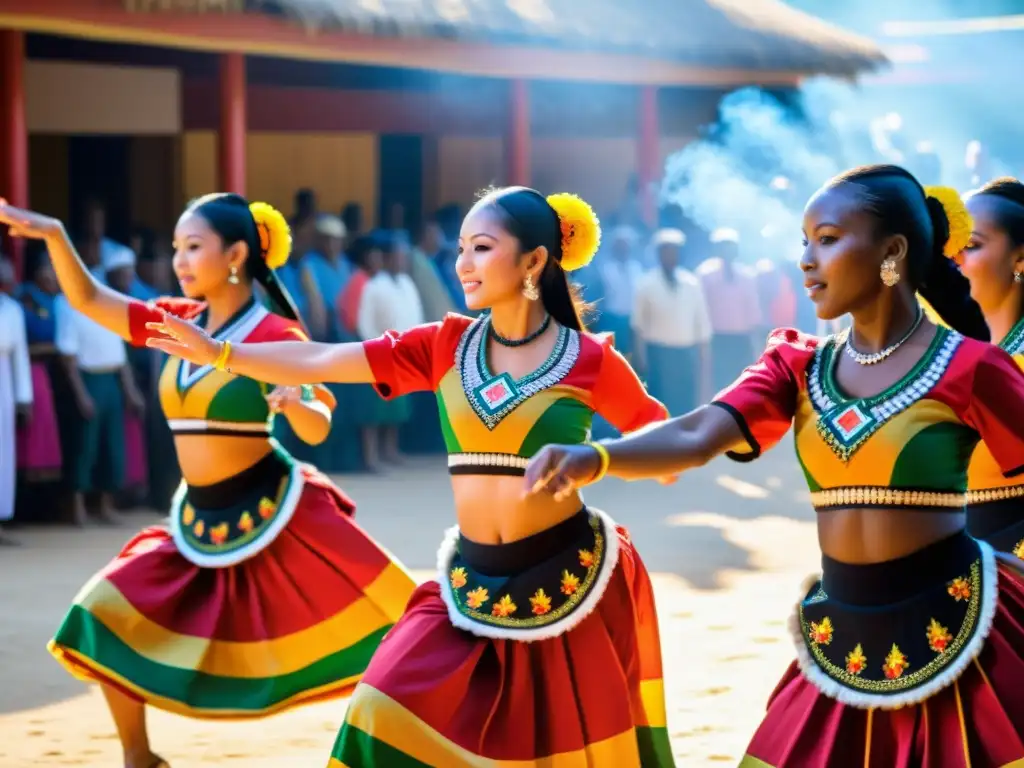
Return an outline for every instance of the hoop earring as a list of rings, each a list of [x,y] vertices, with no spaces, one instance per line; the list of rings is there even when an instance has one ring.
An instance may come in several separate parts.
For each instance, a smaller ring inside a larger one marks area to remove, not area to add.
[[[238,270],[236,266],[232,265],[230,268],[230,273],[228,278],[228,282],[233,285],[236,285],[240,283],[240,280],[238,276]]]
[[[880,277],[883,284],[888,287],[893,287],[900,282],[901,277],[896,268],[896,262],[892,259],[887,258],[882,262],[880,270]]]
[[[540,298],[540,294],[534,282],[532,275],[528,274],[523,282],[522,293],[525,298],[530,301],[535,301]]]

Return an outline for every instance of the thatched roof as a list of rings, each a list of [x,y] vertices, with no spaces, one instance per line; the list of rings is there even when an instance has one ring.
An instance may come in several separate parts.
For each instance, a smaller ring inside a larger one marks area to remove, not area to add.
[[[887,58],[874,43],[775,0],[247,0],[248,8],[285,14],[311,29],[341,29],[383,36],[436,37],[639,54],[703,67],[790,71],[850,76],[884,66]]]

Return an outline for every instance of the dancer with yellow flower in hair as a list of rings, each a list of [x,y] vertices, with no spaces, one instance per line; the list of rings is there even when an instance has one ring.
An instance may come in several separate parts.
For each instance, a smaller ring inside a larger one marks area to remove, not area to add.
[[[274,418],[282,415],[300,438],[315,444],[327,437],[334,400],[323,386],[271,388],[217,365],[195,366],[174,358],[166,363],[159,382],[160,401],[174,437],[184,481],[172,503],[169,528],[144,529],[82,589],[50,645],[51,653],[75,676],[101,684],[123,746],[126,768],[167,766],[150,748],[145,722],[145,704],[195,718],[250,718],[268,715],[308,701],[350,693],[380,641],[401,614],[415,586],[407,572],[353,522],[354,504],[314,468],[296,463],[271,436]],[[203,197],[189,205],[177,222],[173,266],[186,298],[140,303],[95,281],[78,257],[58,220],[0,203],[0,220],[15,236],[45,239],[61,288],[74,308],[136,345],[144,345],[164,318],[175,317],[209,330],[226,356],[233,344],[306,339],[290,298],[272,271],[287,260],[292,243],[286,220],[270,206],[227,193]],[[273,312],[256,300],[252,283],[262,285]]]
[[[666,729],[660,646],[652,586],[627,532],[575,494],[559,499],[523,496],[522,477],[529,459],[549,442],[585,443],[595,412],[626,433],[666,417],[665,408],[647,394],[634,372],[608,339],[586,334],[566,273],[588,263],[599,245],[599,225],[587,203],[572,195],[545,196],[526,188],[505,188],[488,193],[468,213],[461,230],[457,271],[471,310],[490,310],[477,319],[449,314],[443,321],[356,344],[324,345],[278,344],[225,346],[194,327],[169,318],[163,330],[175,340],[152,340],[152,345],[201,365],[217,362],[241,374],[290,386],[308,381],[373,383],[384,398],[431,390],[438,398],[458,521],[440,546],[436,579],[418,587],[405,614],[382,643],[352,699],[329,765],[367,767],[560,764],[657,768],[674,765]]]
[[[606,473],[630,480],[685,471],[723,454],[740,461],[754,460],[793,428],[796,449],[816,512],[823,570],[803,590],[790,621],[797,657],[772,694],[764,720],[752,739],[740,768],[990,768],[1024,764],[1024,574],[1020,563],[965,533],[967,468],[973,448],[982,440],[1004,477],[1024,474],[1024,379],[1008,353],[987,342],[989,329],[953,261],[970,239],[971,223],[954,189],[924,188],[903,168],[868,166],[837,176],[816,194],[805,208],[802,270],[819,319],[853,315],[850,331],[819,339],[786,328],[773,332],[763,356],[710,404],[637,435],[605,442],[598,447],[550,446],[535,456],[525,476],[528,490],[558,497]],[[924,319],[915,288],[950,326],[942,328]]]

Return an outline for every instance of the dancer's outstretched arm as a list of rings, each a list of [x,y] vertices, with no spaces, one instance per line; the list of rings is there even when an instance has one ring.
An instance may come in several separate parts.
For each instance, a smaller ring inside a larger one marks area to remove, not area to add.
[[[45,242],[59,285],[70,306],[104,327],[130,341],[128,310],[131,298],[97,281],[77,253],[61,221],[33,211],[12,206],[0,198],[0,225],[7,225],[12,236],[41,240]]]
[[[790,329],[780,329],[770,335],[766,350],[758,361],[744,370],[735,382],[716,396],[713,402],[683,416],[649,425],[626,437],[597,444],[547,446],[531,460],[526,473],[526,493],[549,492],[561,497],[579,486],[594,482],[607,474],[626,479],[661,478],[703,465],[723,453],[738,461],[750,461],[775,445],[791,427],[807,366],[815,353],[817,340]],[[619,394],[615,401],[628,404],[631,399],[628,391]]]
[[[526,471],[526,485],[528,493],[547,492],[560,496],[605,474],[631,480],[664,478],[705,464],[717,456],[728,451],[742,452],[748,450],[748,443],[736,419],[725,409],[713,406],[704,406],[683,416],[652,424],[625,437],[600,443],[608,454],[607,472],[601,473],[601,450],[591,445],[548,445],[532,459]]]

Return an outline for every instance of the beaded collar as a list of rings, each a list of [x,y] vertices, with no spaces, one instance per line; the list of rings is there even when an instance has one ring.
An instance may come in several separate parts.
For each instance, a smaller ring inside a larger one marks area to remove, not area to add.
[[[489,369],[486,357],[487,340],[490,326],[489,315],[483,315],[469,325],[463,333],[456,351],[456,359],[465,396],[482,422],[492,431],[512,411],[536,393],[554,386],[566,377],[577,361],[580,351],[579,333],[560,326],[557,340],[548,358],[537,370],[518,380],[506,373],[495,375]]]
[[[1016,355],[1024,352],[1024,318],[1017,321],[1003,340],[997,345],[1011,355]]]
[[[889,420],[926,396],[940,380],[963,338],[960,334],[940,327],[926,352],[910,372],[880,394],[866,398],[853,398],[845,396],[839,389],[835,381],[835,369],[840,346],[837,337],[831,336],[818,348],[808,372],[808,390],[812,404],[818,416],[817,432],[842,461],[848,461],[858,448]]]

